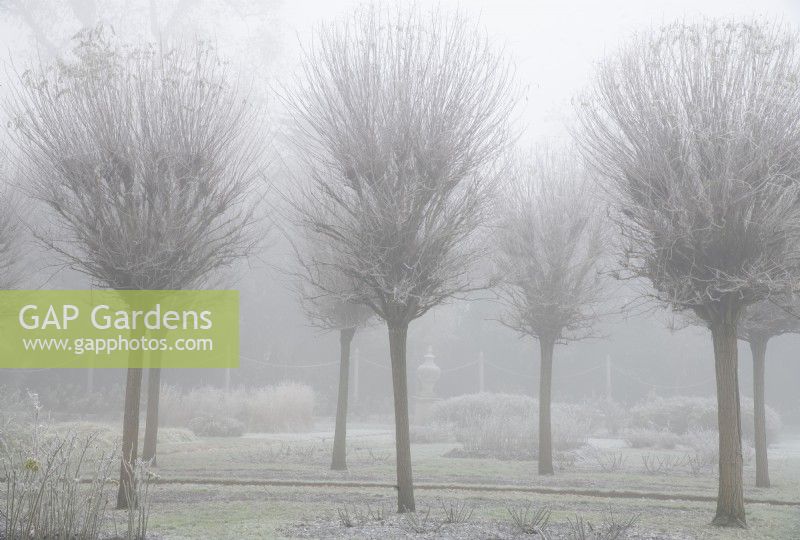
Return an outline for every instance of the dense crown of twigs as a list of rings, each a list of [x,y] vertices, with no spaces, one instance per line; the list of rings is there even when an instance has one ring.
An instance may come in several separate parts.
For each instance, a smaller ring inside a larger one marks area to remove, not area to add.
[[[196,286],[212,272],[231,263],[251,247],[252,203],[249,198],[260,152],[253,109],[226,80],[226,70],[211,48],[201,43],[160,51],[150,46],[127,48],[114,44],[101,29],[81,35],[73,60],[25,72],[11,106],[14,130],[34,196],[45,203],[55,215],[50,231],[41,231],[39,237],[78,270],[114,289],[178,289]]]
[[[601,65],[594,91],[579,103],[581,130],[577,133],[583,152],[601,176],[617,210],[615,216],[625,242],[623,265],[632,275],[650,278],[659,298],[679,309],[692,309],[704,320],[719,318],[719,310],[738,310],[752,302],[796,288],[800,259],[797,240],[800,235],[800,87],[796,36],[779,25],[708,22],[695,24],[677,23],[638,39]]]
[[[793,333],[800,333],[800,312],[796,299],[778,298],[761,301],[749,306],[739,322],[737,332],[739,338],[747,342],[764,341],[776,336]]]
[[[296,222],[310,236],[329,247],[307,263],[320,269],[323,276],[331,266],[353,286],[348,290],[330,290],[321,279],[317,286],[352,303],[368,305],[384,320],[407,324],[447,298],[471,288],[469,269],[480,253],[474,233],[487,216],[492,177],[486,167],[505,149],[509,136],[507,121],[513,105],[510,70],[503,57],[492,51],[484,34],[458,16],[412,10],[384,11],[373,6],[361,10],[346,24],[323,27],[306,55],[298,85],[286,97],[295,127],[293,140],[310,182],[293,194]]]
[[[335,256],[330,251],[330,247],[318,244],[314,245],[313,236],[301,246],[295,245],[295,252],[300,268],[295,274],[295,289],[307,319],[313,325],[325,330],[359,329],[365,326],[373,315],[372,308],[345,300],[345,296],[359,286],[335,267],[314,264],[320,260],[331,260]]]
[[[602,281],[600,267],[605,241],[604,227],[596,197],[590,191],[585,172],[572,155],[543,150],[535,155],[518,157],[513,160],[506,188],[498,205],[498,240],[496,264],[500,285],[500,296],[507,308],[503,323],[525,335],[548,340],[571,340],[588,337],[597,318],[597,308],[602,299]]]

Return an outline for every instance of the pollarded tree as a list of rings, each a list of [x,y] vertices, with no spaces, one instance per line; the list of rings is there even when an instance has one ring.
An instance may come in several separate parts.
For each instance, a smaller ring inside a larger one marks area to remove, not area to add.
[[[11,104],[15,137],[33,195],[51,210],[51,226],[38,230],[38,237],[71,267],[86,274],[102,286],[117,290],[170,290],[202,287],[207,278],[247,253],[252,244],[253,207],[250,198],[259,158],[253,110],[228,80],[226,70],[212,49],[199,43],[161,51],[146,45],[130,48],[106,40],[102,31],[82,35],[73,60],[25,72]],[[131,486],[131,463],[136,459],[142,369],[133,367],[127,371],[120,480],[117,507],[127,507],[126,491]],[[152,442],[156,442],[157,410],[152,428]]]
[[[526,336],[538,339],[540,347],[539,437],[538,473],[552,474],[551,404],[553,353],[556,344],[588,337],[597,318],[597,308],[602,298],[602,285],[599,265],[604,252],[604,228],[596,198],[587,188],[586,174],[573,154],[544,151],[532,156],[521,156],[513,162],[508,178],[508,185],[498,203],[498,242],[496,259],[500,296],[507,309],[500,322]]]
[[[293,196],[299,226],[330,246],[328,260],[315,261],[321,267],[331,267],[351,283],[351,289],[326,292],[350,303],[368,305],[388,326],[394,397],[399,512],[415,510],[411,465],[406,364],[406,345],[408,324],[451,297],[474,287],[469,267],[481,254],[474,234],[487,217],[492,178],[485,170],[508,144],[507,120],[513,105],[509,67],[503,57],[493,52],[484,33],[460,16],[417,9],[392,12],[370,7],[360,10],[349,22],[323,27],[305,56],[299,84],[286,98],[295,127],[292,139],[310,181]]]
[[[740,339],[749,343],[751,349],[753,364],[754,437],[756,460],[756,487],[770,487],[767,450],[765,392],[765,365],[767,345],[772,337],[792,333],[800,333],[800,320],[794,306],[770,299],[758,303],[748,307],[739,324],[738,335]]]
[[[307,317],[312,324],[324,330],[339,332],[340,352],[339,378],[334,438],[331,466],[331,470],[347,470],[346,436],[349,390],[350,354],[352,341],[358,329],[363,328],[374,314],[370,308],[364,305],[354,304],[341,298],[335,291],[350,291],[354,289],[353,284],[334,267],[325,265],[323,261],[330,260],[332,255],[324,245],[314,245],[313,239],[309,239],[303,248],[295,249],[300,268],[297,274],[298,282],[297,286],[298,294]]]
[[[582,128],[577,134],[583,150],[612,199],[624,245],[622,264],[630,275],[650,280],[657,298],[679,310],[691,310],[710,327],[713,339],[717,386],[719,437],[719,488],[715,525],[746,526],[742,481],[741,425],[738,376],[737,337],[739,321],[746,307],[766,297],[797,289],[800,264],[798,241],[800,234],[800,92],[796,36],[776,24],[706,22],[695,24],[676,23],[638,38],[601,64],[595,86],[578,107]]]

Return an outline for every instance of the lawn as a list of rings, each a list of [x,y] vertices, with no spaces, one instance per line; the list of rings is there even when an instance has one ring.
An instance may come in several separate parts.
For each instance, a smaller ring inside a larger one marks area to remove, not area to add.
[[[417,490],[418,519],[401,518],[394,514],[392,435],[387,426],[352,426],[349,441],[349,472],[329,471],[331,436],[324,428],[315,433],[256,435],[234,438],[195,438],[165,429],[156,471],[162,483],[154,486],[149,530],[164,538],[228,538],[319,537],[392,538],[415,537],[444,538],[502,538],[525,537],[514,525],[508,510],[546,508],[551,512],[549,530],[554,538],[566,537],[569,522],[579,516],[587,522],[621,521],[639,516],[627,538],[770,538],[779,539],[800,538],[800,505],[753,503],[757,500],[800,502],[800,454],[789,447],[776,448],[771,457],[772,489],[754,488],[754,463],[750,460],[745,467],[746,492],[749,530],[722,530],[709,525],[714,509],[713,500],[685,500],[696,496],[712,498],[716,495],[716,478],[712,470],[694,474],[682,462],[686,451],[621,448],[583,450],[571,459],[561,458],[561,469],[552,477],[538,477],[535,462],[447,457],[458,443],[414,444],[412,453]],[[341,483],[380,483],[386,487],[350,486],[267,485],[270,480]],[[454,507],[467,509],[473,513],[466,524],[444,524],[446,511]],[[613,491],[635,491],[666,495],[669,500],[611,496]],[[668,471],[647,472],[644,459],[661,459],[675,466]],[[568,494],[523,492],[529,488],[573,491]],[[340,511],[350,516],[352,527],[344,526]],[[618,463],[617,470],[602,470],[603,463]],[[265,485],[237,485],[259,481]]]

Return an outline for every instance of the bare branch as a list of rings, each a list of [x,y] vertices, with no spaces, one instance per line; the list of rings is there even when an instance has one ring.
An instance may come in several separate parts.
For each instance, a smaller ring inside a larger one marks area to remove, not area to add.
[[[500,296],[508,311],[500,322],[524,335],[552,341],[581,339],[592,335],[592,328],[598,317],[598,305],[603,299],[603,283],[600,265],[605,251],[605,233],[601,210],[586,181],[586,174],[572,153],[543,150],[531,155],[518,155],[509,169],[508,181],[497,210],[499,224],[496,267],[500,282]]]

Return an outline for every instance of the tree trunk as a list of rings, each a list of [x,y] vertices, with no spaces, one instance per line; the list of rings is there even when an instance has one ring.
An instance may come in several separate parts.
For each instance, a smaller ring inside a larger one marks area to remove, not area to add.
[[[139,427],[139,416],[142,373],[142,368],[128,368],[126,385],[123,426],[120,477],[117,499],[117,509],[124,509],[128,507],[128,496],[133,493],[133,469],[137,455],[137,451]],[[130,358],[134,359],[135,352],[130,352]],[[135,365],[132,361],[130,365]]]
[[[388,324],[394,399],[396,442],[396,463],[398,498],[398,512],[415,512],[412,471],[409,426],[408,401],[406,360],[407,323]]]
[[[765,359],[768,340],[764,339],[750,341],[753,361],[753,383],[755,452],[756,456],[756,487],[770,487],[768,464],[766,429],[765,396]]]
[[[159,424],[159,411],[161,367],[150,367],[148,370],[148,382],[147,405],[146,422],[142,456],[143,461],[150,461],[152,466],[157,466],[157,444]],[[154,361],[159,353],[154,352],[153,356]]]
[[[738,376],[737,322],[724,321],[710,324],[714,346],[717,393],[719,439],[719,485],[716,515],[712,524],[724,526],[746,527],[743,492],[743,472],[740,407]]]
[[[346,436],[350,361],[350,354],[351,344],[356,328],[340,329],[340,361],[338,394],[333,451],[331,467],[332,470],[347,470],[346,457]]]
[[[539,433],[538,474],[543,475],[550,475],[554,473],[552,461],[551,411],[551,399],[554,339],[539,337],[541,357],[540,369],[539,402]]]

